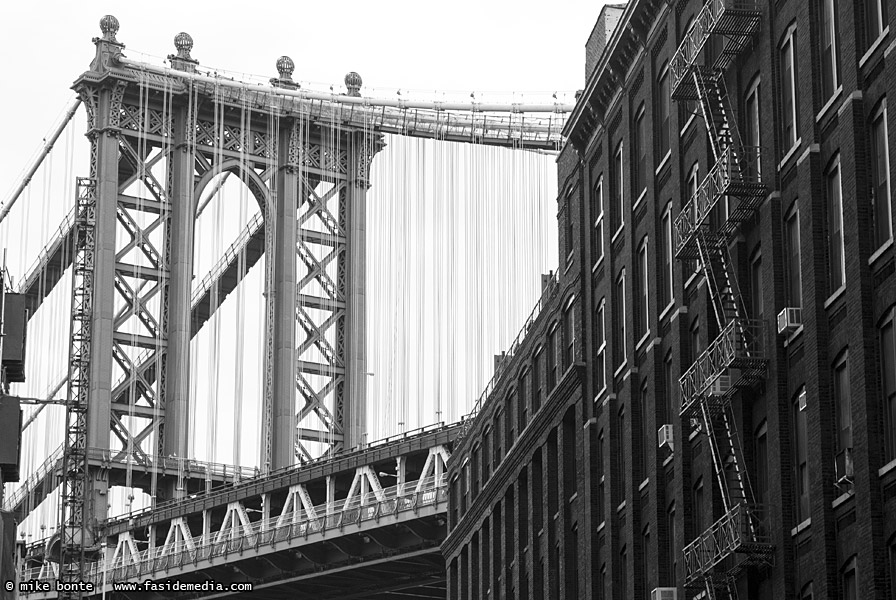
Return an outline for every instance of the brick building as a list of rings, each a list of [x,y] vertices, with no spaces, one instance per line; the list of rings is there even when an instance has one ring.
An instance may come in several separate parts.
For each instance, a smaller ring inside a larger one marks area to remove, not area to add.
[[[886,98],[896,98],[896,0],[634,0],[604,8],[586,47],[587,84],[565,129],[568,140],[558,159],[561,262],[532,317],[502,363],[450,465],[449,536],[444,545],[451,599],[632,598],[896,598],[896,277],[894,264],[893,117]]]

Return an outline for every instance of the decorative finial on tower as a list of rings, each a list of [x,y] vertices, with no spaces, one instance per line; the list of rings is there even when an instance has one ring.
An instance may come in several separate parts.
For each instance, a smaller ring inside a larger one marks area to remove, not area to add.
[[[295,65],[293,61],[290,57],[284,55],[278,58],[276,62],[276,66],[279,76],[270,80],[273,86],[294,89],[298,88],[300,86],[292,80],[292,75],[294,71]]]
[[[360,90],[363,82],[361,77],[357,72],[351,71],[345,75],[344,82],[347,89],[347,95],[357,97],[361,97]]]
[[[101,31],[102,31],[104,40],[113,42],[117,42],[116,35],[119,29],[119,21],[114,15],[105,15],[99,22]]]
[[[174,45],[177,51],[177,58],[181,59],[192,60],[190,55],[193,45],[193,39],[187,32],[179,32],[174,39]]]
[[[276,66],[280,79],[286,81],[291,81],[295,66],[293,60],[289,57],[284,55],[277,59]]]

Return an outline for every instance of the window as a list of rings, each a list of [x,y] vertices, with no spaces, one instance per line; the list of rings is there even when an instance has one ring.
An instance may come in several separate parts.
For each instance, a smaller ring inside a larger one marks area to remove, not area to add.
[[[782,106],[782,134],[785,153],[795,146],[798,140],[798,109],[796,63],[796,28],[793,24],[788,30],[780,47]]]
[[[620,580],[621,598],[628,598],[627,589],[628,591],[628,580],[627,557],[627,547],[623,546],[620,552],[620,565],[619,574]]]
[[[835,408],[835,415],[837,436],[836,443],[836,468],[838,480],[844,477],[852,478],[852,421],[851,398],[849,380],[849,373],[848,352],[844,352],[834,364],[832,386],[832,392]]]
[[[565,345],[564,354],[564,368],[569,368],[574,363],[575,346],[574,311],[574,298],[570,298],[567,304],[563,317],[563,325],[564,329],[563,336],[563,341]]]
[[[755,433],[755,441],[756,485],[754,490],[756,503],[761,505],[767,500],[768,482],[768,447],[767,424],[764,420]]]
[[[884,405],[886,433],[886,455],[888,460],[896,460],[896,305],[888,311],[880,331],[881,357],[881,376]]]
[[[648,475],[647,465],[651,447],[656,447],[653,434],[654,430],[648,425],[651,421],[648,417],[651,403],[648,394],[648,382],[645,378],[641,383],[639,393],[640,409],[639,430],[640,428],[642,448],[640,452],[638,452],[640,473],[641,480],[645,479]]]
[[[747,156],[754,161],[748,174],[761,178],[760,149],[761,145],[760,94],[760,80],[757,76],[754,81],[748,89],[745,104],[745,142],[748,147],[747,152]]]
[[[700,328],[699,317],[694,319],[689,330],[689,337],[691,357],[690,363],[693,363],[699,356],[701,352],[700,339],[699,332]]]
[[[888,15],[888,4],[889,0],[865,0],[866,27],[866,32],[867,46],[869,47],[882,35],[884,30],[888,27],[889,20]]]
[[[572,207],[570,201],[571,197],[568,195],[565,213],[566,231],[567,264],[572,261],[575,247],[574,242],[575,238],[574,229],[574,223],[572,211]]]
[[[634,196],[640,198],[640,195],[646,190],[647,182],[647,154],[645,134],[645,122],[644,124],[645,110],[643,103],[637,110],[633,126],[634,136],[634,157],[635,161],[634,166]]]
[[[604,432],[602,429],[598,435],[597,455],[596,460],[597,466],[598,480],[597,504],[596,509],[597,521],[602,522],[605,520],[604,507],[604,488],[605,480],[604,473],[605,439]]]
[[[674,396],[677,384],[673,374],[672,355],[671,349],[665,356],[663,364],[663,377],[665,392],[665,417],[663,423],[669,424],[674,423],[676,412],[674,401]]]
[[[794,207],[785,222],[786,236],[785,240],[787,261],[787,298],[788,306],[802,308],[801,267],[800,232],[798,208],[794,202]]]
[[[808,454],[808,434],[806,409],[801,407],[806,405],[806,391],[803,386],[797,394],[792,403],[792,412],[794,423],[794,454],[797,519],[801,522],[809,518],[809,478],[807,458]]]
[[[639,340],[649,331],[649,307],[650,281],[648,263],[648,241],[646,235],[638,249],[638,311],[637,336]]]
[[[879,248],[893,237],[892,218],[892,203],[889,179],[890,166],[889,162],[886,99],[883,99],[873,116],[871,126],[871,167],[872,187],[871,191],[874,238],[874,249]]]
[[[762,259],[761,248],[758,248],[753,254],[750,263],[750,277],[751,307],[752,313],[756,319],[762,319],[764,312],[763,306],[764,300],[762,281]]]
[[[843,600],[857,600],[857,573],[856,558],[852,557],[846,564],[842,572],[842,596]]]
[[[687,129],[692,119],[698,114],[699,108],[696,100],[686,100],[688,101],[679,102],[681,112],[679,113],[681,128],[682,132]],[[694,18],[693,16],[688,19],[682,31],[682,35],[679,44],[681,43],[694,24]]]
[[[839,157],[837,157],[826,176],[827,190],[829,266],[830,292],[834,292],[845,284],[845,258],[843,224],[843,215]]]
[[[677,528],[675,516],[675,505],[673,501],[669,506],[667,513],[668,526],[667,527],[667,551],[670,570],[670,575],[668,581],[668,586],[674,586],[676,578],[675,575],[677,563],[677,555],[679,551],[676,542],[677,532]]]
[[[518,382],[519,402],[519,416],[518,429],[521,434],[528,423],[528,403],[527,401],[530,394],[528,376],[530,371],[526,370],[519,376]]]
[[[695,532],[695,537],[702,534],[706,528],[704,493],[702,478],[698,478],[693,487],[693,501]]]
[[[613,192],[614,196],[613,207],[613,214],[612,214],[614,229],[614,236],[624,224],[624,195],[623,191],[624,179],[623,143],[620,141],[617,147],[614,160],[614,187]]]
[[[559,354],[557,351],[559,348],[559,329],[556,323],[554,323],[549,333],[547,349],[547,365],[548,369],[547,376],[547,393],[550,394],[557,382],[557,374],[558,370],[557,366],[559,359]]]
[[[666,155],[670,150],[670,101],[671,103],[668,63],[664,63],[660,70],[660,73],[657,84],[657,97],[655,101],[655,105],[657,109],[657,118],[656,131],[657,139],[658,159],[663,160]]]
[[[606,387],[606,341],[605,318],[605,299],[601,299],[599,303],[595,320],[596,335],[595,336],[597,351],[596,363],[597,377],[596,385],[599,392]]]
[[[803,587],[799,596],[799,600],[814,600],[813,591],[813,586],[811,582]]]
[[[694,163],[688,175],[686,182],[686,201],[690,203],[687,208],[690,212],[690,218],[693,225],[696,226],[698,214],[697,213],[697,195],[700,187],[699,170],[699,163]],[[699,269],[699,265],[698,260],[686,260],[686,264],[691,272],[696,273]]]
[[[673,263],[674,251],[673,244],[672,223],[671,202],[669,202],[662,216],[662,234],[663,240],[661,248],[663,263],[663,274],[661,296],[662,307],[665,307],[672,303],[674,298],[673,285]]]
[[[508,452],[515,442],[516,438],[515,426],[516,416],[516,395],[514,390],[509,393],[506,399],[504,413],[504,429],[506,437]]]
[[[594,225],[593,246],[593,255],[595,264],[602,260],[604,255],[604,216],[603,193],[603,183],[602,176],[600,176],[593,194],[596,217]]]
[[[626,335],[626,307],[625,284],[625,270],[623,269],[620,273],[616,281],[616,286],[613,301],[614,313],[614,349],[615,355],[614,366],[617,367],[621,365],[625,362],[627,356]]]
[[[838,44],[839,27],[838,6],[837,0],[821,0],[821,21],[820,25],[821,31],[819,37],[821,44],[822,89],[823,101],[828,101],[834,94],[840,85],[840,60]]]
[[[626,451],[625,436],[625,423],[626,419],[625,412],[625,406],[621,405],[617,413],[616,432],[614,439],[614,452],[617,469],[617,473],[621,475],[621,479],[623,484],[623,490],[628,490],[630,487],[631,477],[631,465],[629,460],[629,455]]]
[[[544,353],[541,348],[536,349],[532,373],[532,383],[533,387],[532,398],[532,418],[535,414],[539,410],[543,396],[544,391],[542,387],[542,379],[543,357]]]

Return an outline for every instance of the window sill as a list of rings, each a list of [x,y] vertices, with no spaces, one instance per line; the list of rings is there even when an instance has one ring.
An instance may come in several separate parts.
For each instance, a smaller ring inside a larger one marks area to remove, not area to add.
[[[702,429],[693,429],[689,435],[688,440],[690,442],[692,442],[695,438],[699,436],[702,431]]]
[[[792,537],[796,536],[803,531],[811,527],[811,518],[808,518],[800,523],[799,525],[791,530],[791,535]]]
[[[872,265],[888,250],[893,246],[894,242],[893,236],[892,236],[874,252],[868,260],[868,264]]]
[[[648,487],[650,482],[650,481],[649,477],[644,479],[641,484],[640,484],[638,489],[639,493],[644,491],[644,489]]]
[[[626,506],[626,502],[624,499],[618,506],[616,510],[617,514],[625,510]]]
[[[804,328],[802,324],[784,341],[784,346],[787,347],[795,342],[798,337],[802,335]]]
[[[624,229],[624,220],[619,226],[618,228],[611,238],[611,246],[614,245],[618,237],[620,236]]]
[[[833,304],[845,293],[846,289],[846,285],[844,284],[834,291],[824,303],[824,309],[827,309]]]
[[[680,132],[680,137],[682,137],[686,134],[696,117],[696,113],[691,113]]]
[[[604,260],[604,255],[602,255],[595,263],[592,268],[592,273],[595,273],[599,267],[600,267]]]
[[[640,339],[637,343],[635,349],[636,352],[640,351],[641,347],[650,339],[651,331],[649,328],[645,333]]]
[[[637,199],[632,208],[632,211],[635,212],[647,196],[647,188],[645,187],[640,193]]]
[[[659,316],[659,321],[662,322],[667,315],[675,308],[675,303],[674,298],[662,311]]]
[[[780,171],[782,171],[791,159],[796,155],[799,150],[801,146],[801,138],[798,138],[791,148],[787,152],[779,164],[778,169]]]
[[[892,471],[896,470],[896,459],[893,459],[885,465],[880,469],[878,471],[878,476],[883,477]]]
[[[701,274],[702,270],[698,268],[698,270],[694,271],[688,278],[685,283],[685,288],[689,288]]]
[[[878,38],[873,42],[869,48],[863,55],[859,62],[859,69],[863,69],[866,63],[869,61],[876,51],[883,43],[887,39],[889,32],[889,24],[882,32]]]
[[[816,116],[815,119],[817,123],[821,121],[827,114],[833,105],[838,102],[842,95],[843,89],[842,83],[834,92],[830,99],[828,100]]]
[[[596,403],[600,401],[602,396],[607,392],[607,387],[605,384],[597,393],[594,398],[594,403]]]
[[[671,157],[671,147],[665,155],[658,165],[655,170],[655,176],[657,176],[660,172],[666,165],[669,161]]]
[[[668,466],[674,459],[674,454],[671,454],[665,458],[662,464],[664,468]]]
[[[851,498],[855,496],[855,491],[851,490],[842,494],[832,501],[832,510],[837,508],[846,502]]]
[[[618,378],[618,377],[627,366],[627,359],[626,359],[615,369],[613,377],[614,379]]]
[[[596,531],[597,532],[599,533],[600,532],[604,529],[606,525],[606,521],[604,520],[597,526]]]

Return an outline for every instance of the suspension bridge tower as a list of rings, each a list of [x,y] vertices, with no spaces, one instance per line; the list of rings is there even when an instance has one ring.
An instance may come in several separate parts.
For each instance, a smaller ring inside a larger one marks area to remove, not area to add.
[[[252,234],[264,241],[265,376],[258,409],[262,413],[261,460],[272,471],[363,442],[365,424],[365,202],[370,162],[382,145],[381,136],[359,122],[345,122],[321,110],[323,104],[271,92],[298,89],[292,79],[293,63],[287,56],[277,60],[278,76],[266,92],[254,87],[220,86],[196,75],[197,61],[191,57],[192,39],[183,32],[175,37],[176,51],[163,75],[127,67],[115,16],[103,16],[94,61],[73,85],[88,113],[89,175],[79,179],[73,254],[72,331],[63,490],[62,580],[79,580],[87,554],[99,543],[91,533],[107,515],[109,486],[133,483],[118,471],[92,465],[90,455],[152,467],[163,457],[189,458],[190,339],[245,274],[246,267],[224,262],[216,279],[198,293],[194,288],[194,235],[199,197],[222,173],[240,178],[259,204],[264,225]],[[158,498],[175,498],[184,493],[177,477],[158,473]],[[345,78],[349,95],[360,95],[361,77],[352,72]]]

